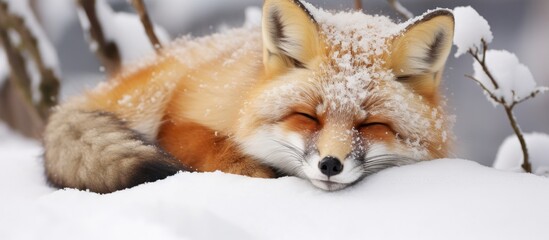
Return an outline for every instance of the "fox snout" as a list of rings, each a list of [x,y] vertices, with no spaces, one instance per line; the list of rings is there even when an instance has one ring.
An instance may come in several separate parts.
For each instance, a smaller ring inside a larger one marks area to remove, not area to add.
[[[325,157],[319,162],[318,167],[320,169],[321,173],[329,177],[336,175],[342,172],[344,166],[338,158],[330,156],[326,156],[328,157]]]

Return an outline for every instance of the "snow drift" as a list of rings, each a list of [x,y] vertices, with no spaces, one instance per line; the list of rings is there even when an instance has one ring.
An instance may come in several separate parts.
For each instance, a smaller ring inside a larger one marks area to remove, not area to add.
[[[0,239],[214,239],[480,239],[546,239],[549,209],[549,180],[535,175],[494,170],[466,160],[452,159],[438,160],[385,170],[368,178],[352,187],[339,192],[325,192],[310,185],[307,181],[292,177],[276,179],[257,179],[221,173],[181,173],[164,180],[105,195],[71,189],[59,190],[49,188],[44,181],[40,157],[41,149],[38,143],[20,138],[0,125],[0,232]]]

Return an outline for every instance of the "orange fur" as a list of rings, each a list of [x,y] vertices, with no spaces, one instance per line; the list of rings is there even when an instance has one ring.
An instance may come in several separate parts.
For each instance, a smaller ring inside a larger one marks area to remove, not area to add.
[[[217,133],[211,129],[192,122],[177,122],[170,120],[166,120],[162,126],[158,137],[159,143],[169,152],[176,157],[185,165],[195,171],[204,172],[222,171],[224,172],[265,178],[274,177],[274,173],[268,168],[259,164],[251,158],[243,154],[235,143],[222,133]]]

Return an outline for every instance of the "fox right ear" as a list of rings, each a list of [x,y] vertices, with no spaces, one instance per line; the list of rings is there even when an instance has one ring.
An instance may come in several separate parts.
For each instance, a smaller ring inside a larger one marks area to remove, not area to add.
[[[390,59],[392,67],[397,79],[410,87],[420,94],[430,98],[436,95],[443,69],[446,61],[451,49],[454,32],[454,18],[452,12],[448,10],[436,10],[425,14],[416,21],[407,27],[404,32],[393,41],[392,46],[392,55]]]
[[[315,59],[320,55],[321,44],[317,25],[314,19],[309,12],[301,2],[297,0],[265,0],[263,8],[262,33],[263,35],[263,47],[264,55],[263,60],[267,73],[273,73],[285,70],[292,67],[299,68],[306,68]]]

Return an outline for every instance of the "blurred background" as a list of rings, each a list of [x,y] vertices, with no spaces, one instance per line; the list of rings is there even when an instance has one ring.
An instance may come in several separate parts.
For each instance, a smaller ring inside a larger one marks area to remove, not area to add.
[[[506,49],[517,54],[521,62],[529,66],[538,85],[549,86],[549,64],[546,56],[549,56],[549,1],[529,0],[400,0],[401,3],[416,15],[437,7],[449,8],[471,5],[490,23],[494,37],[490,49]],[[472,73],[472,58],[466,55],[457,59],[453,57],[454,49],[448,61],[443,85],[448,101],[447,111],[456,116],[455,133],[457,137],[453,156],[473,160],[485,165],[491,165],[502,141],[513,133],[502,107],[496,108],[489,102],[475,83],[463,76]],[[87,88],[91,88],[105,78],[104,70],[86,42],[83,31],[78,21],[74,0],[38,0],[33,2],[33,7],[48,36],[57,49],[60,63],[62,84],[61,91],[62,98],[79,93]],[[153,22],[165,28],[173,39],[182,35],[202,36],[229,27],[237,27],[243,24],[245,17],[245,9],[249,6],[261,6],[262,0],[145,0]],[[549,94],[541,95],[518,106],[515,110],[520,125],[524,132],[540,132],[549,133]],[[397,21],[401,21],[398,14],[393,11],[385,0],[362,0],[366,14],[375,14],[388,15]],[[308,0],[315,5],[326,9],[347,10],[354,8],[354,0]],[[114,10],[133,12],[131,5],[125,0],[109,0]]]

